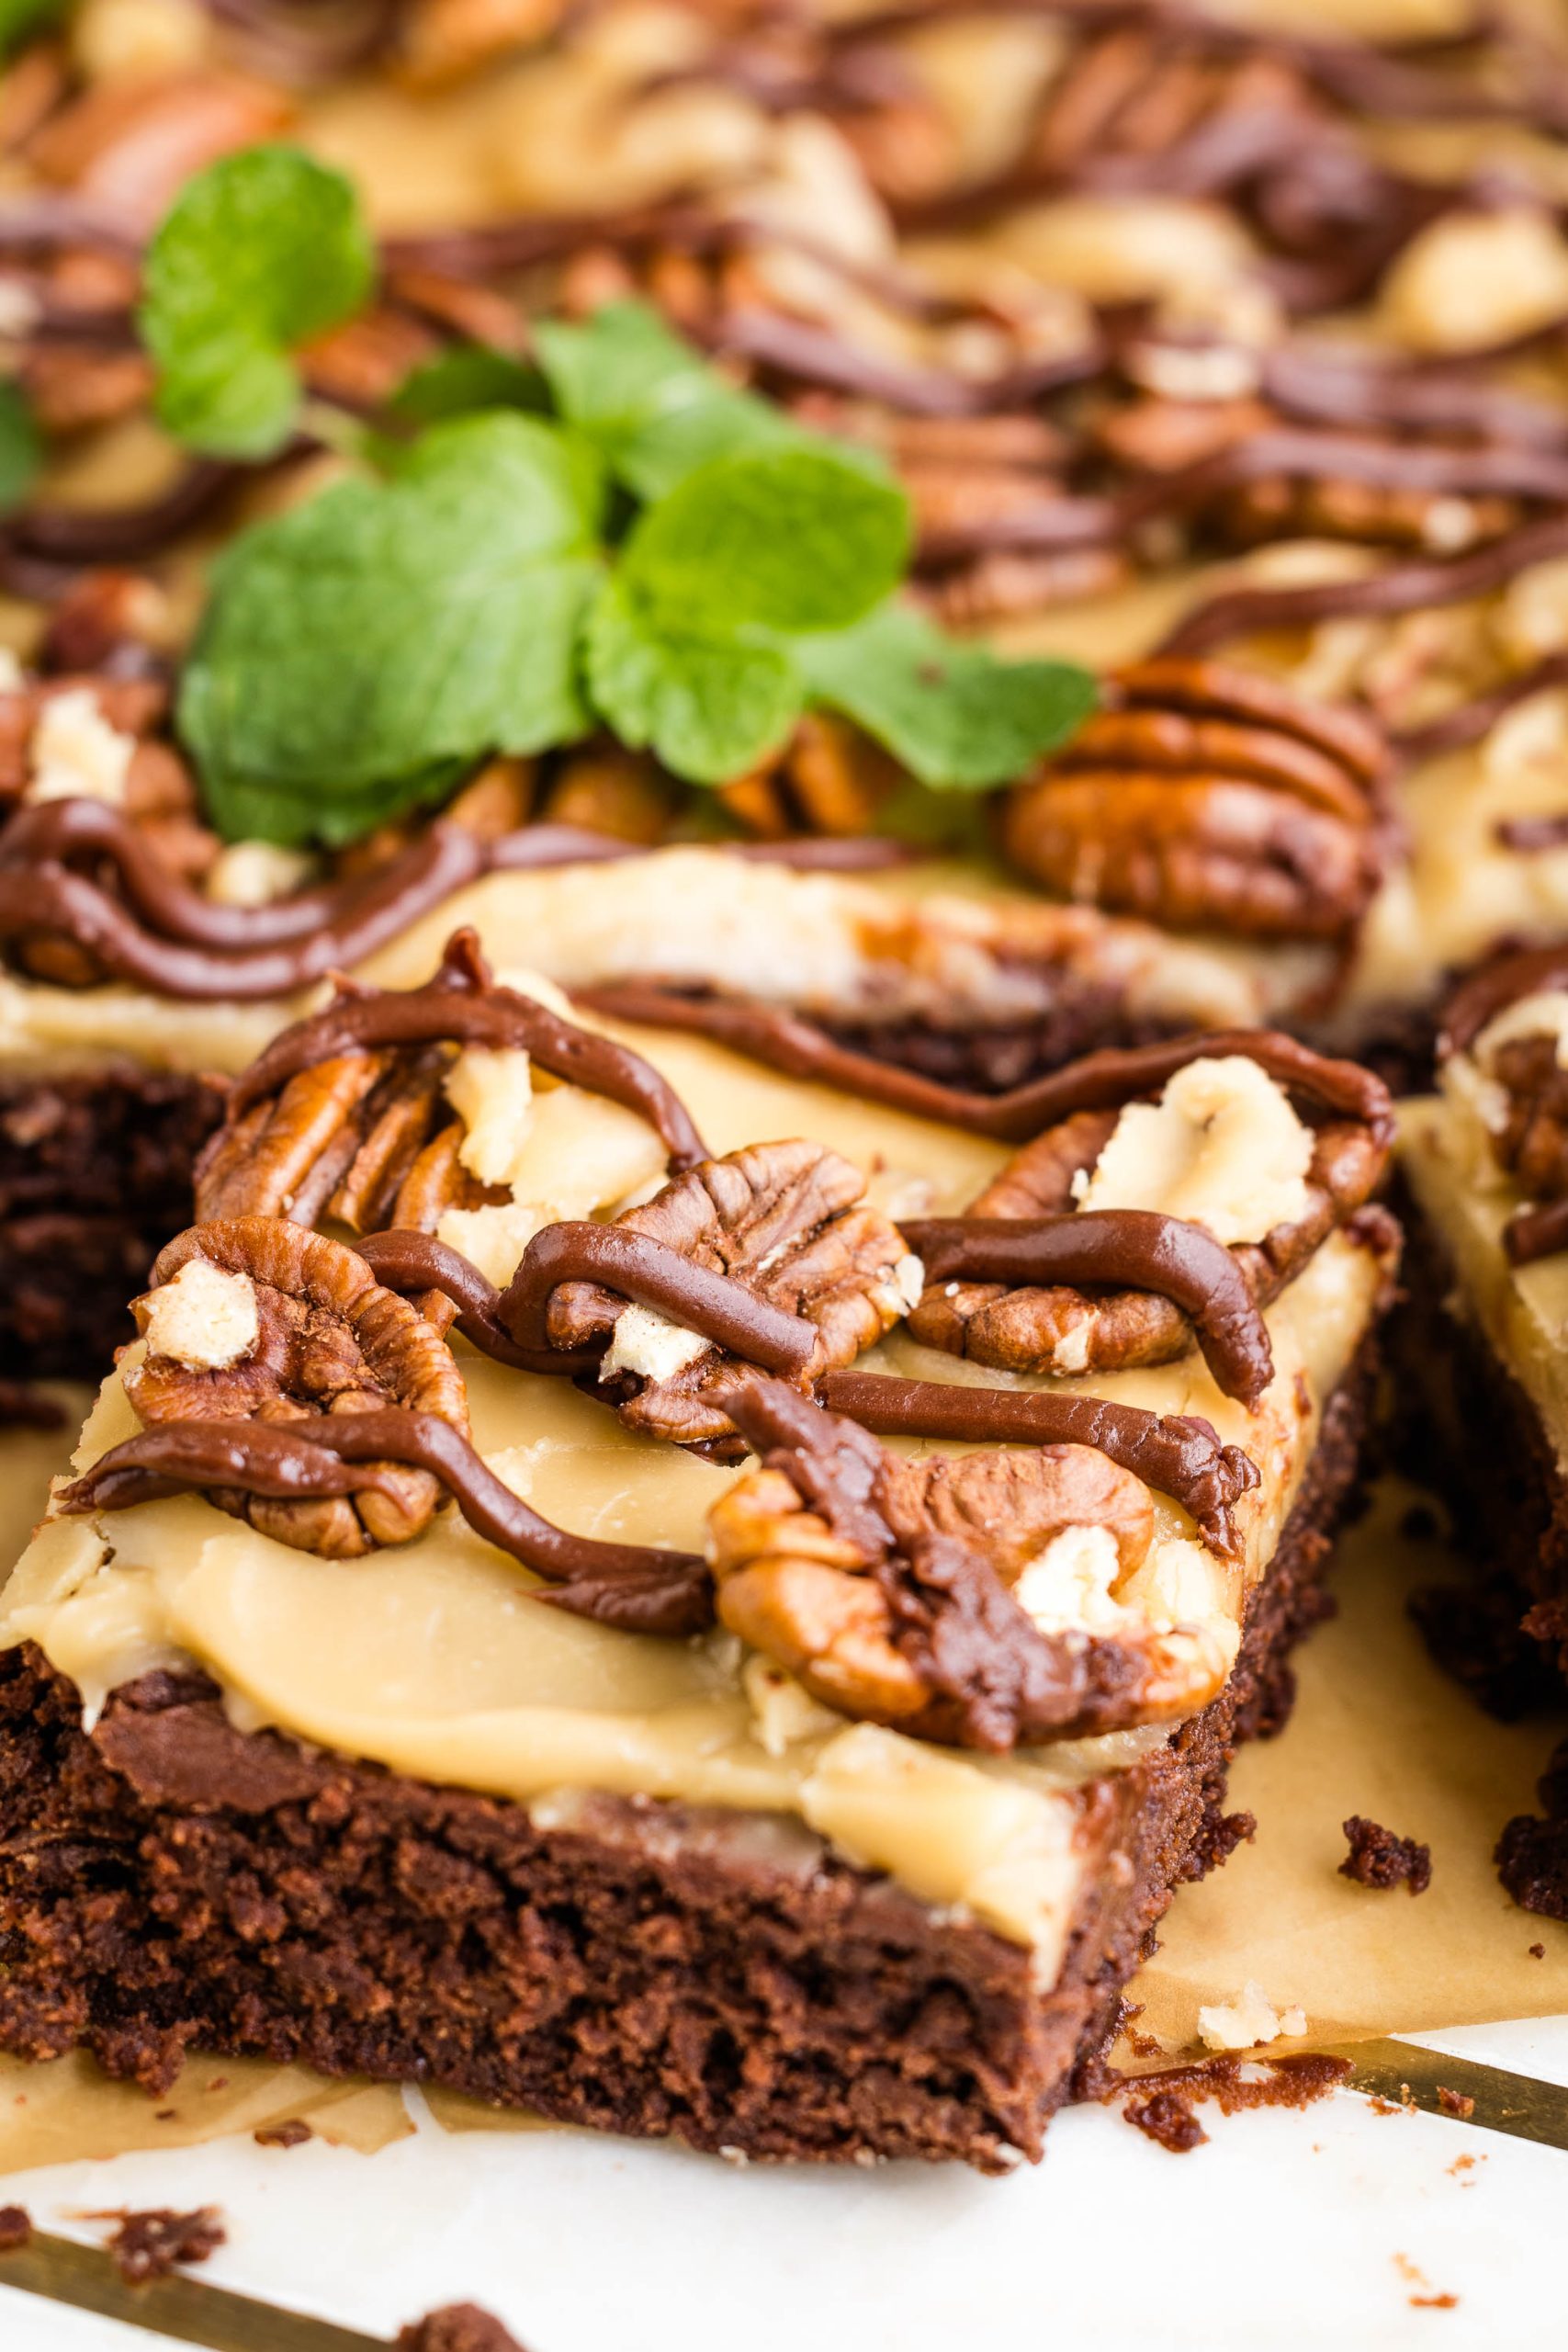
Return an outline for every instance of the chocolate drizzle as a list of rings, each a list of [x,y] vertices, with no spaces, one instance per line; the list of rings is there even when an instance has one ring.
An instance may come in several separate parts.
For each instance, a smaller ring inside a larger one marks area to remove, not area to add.
[[[1393,736],[1393,747],[1408,762],[1423,761],[1465,748],[1483,738],[1508,712],[1538,693],[1568,684],[1568,652],[1559,651],[1547,656],[1528,670],[1430,721]],[[1532,848],[1545,845],[1532,830],[1554,820],[1510,819],[1499,821],[1496,835],[1509,847]]]
[[[1201,1351],[1222,1393],[1255,1407],[1273,1376],[1272,1352],[1267,1328],[1241,1268],[1226,1247],[1199,1225],[1155,1211],[1114,1209],[1036,1217],[967,1216],[906,1221],[902,1228],[911,1249],[924,1261],[928,1283],[964,1278],[1004,1283],[1010,1289],[1059,1283],[1140,1289],[1166,1297],[1180,1307],[1194,1325]]]
[[[594,1372],[598,1353],[553,1349],[547,1328],[549,1301],[558,1284],[578,1280],[597,1283],[631,1301],[653,1307],[721,1349],[771,1372],[797,1375],[810,1365],[818,1337],[812,1323],[758,1296],[742,1283],[692,1262],[667,1244],[626,1227],[583,1220],[552,1223],[532,1238],[506,1291],[498,1290],[463,1254],[426,1234],[400,1230],[366,1237],[355,1245],[381,1283],[406,1295],[436,1290],[458,1307],[457,1328],[476,1347],[503,1363],[536,1373],[579,1375]]]
[[[1445,1009],[1438,1041],[1439,1058],[1468,1050],[1489,1023],[1499,1013],[1524,996],[1568,987],[1568,943],[1506,955],[1486,965],[1459,988]]]
[[[660,1073],[633,1051],[563,1020],[536,1000],[479,979],[462,980],[457,959],[478,955],[472,932],[455,934],[438,981],[414,991],[343,992],[321,1012],[283,1032],[236,1082],[230,1102],[234,1115],[277,1091],[299,1071],[341,1056],[439,1042],[525,1051],[550,1074],[622,1105],[648,1121],[666,1146],[671,1169],[685,1169],[710,1156],[684,1105]]]
[[[1165,655],[1195,655],[1238,638],[1353,616],[1391,616],[1428,606],[1442,606],[1494,593],[1530,566],[1568,554],[1568,515],[1555,514],[1529,523],[1457,557],[1394,562],[1373,573],[1348,579],[1282,587],[1247,586],[1224,591],[1195,606],[1169,633],[1158,650]]]
[[[366,1489],[390,1490],[378,1463],[396,1462],[423,1468],[440,1482],[474,1532],[547,1579],[556,1588],[536,1596],[570,1611],[626,1631],[681,1636],[704,1631],[712,1619],[711,1579],[700,1556],[659,1548],[605,1543],[570,1534],[535,1513],[492,1473],[467,1439],[446,1419],[401,1408],[385,1408],[366,1413],[307,1416],[286,1422],[196,1420],[165,1422],[111,1449],[59,1497],[59,1508],[70,1513],[121,1509],[183,1490],[227,1487],[255,1494],[299,1498]]]
[[[975,1443],[1082,1444],[1097,1449],[1189,1512],[1210,1546],[1226,1557],[1239,1557],[1240,1538],[1232,1514],[1237,1501],[1260,1484],[1258,1469],[1243,1448],[1223,1444],[1212,1424],[1199,1416],[1165,1416],[1096,1397],[1049,1390],[981,1388],[963,1384],[899,1379],[850,1370],[829,1373],[817,1390],[825,1407],[877,1433]]]
[[[1506,1253],[1511,1264],[1518,1267],[1558,1253],[1568,1247],[1568,1196],[1515,1212],[1504,1228],[1503,1240]]]

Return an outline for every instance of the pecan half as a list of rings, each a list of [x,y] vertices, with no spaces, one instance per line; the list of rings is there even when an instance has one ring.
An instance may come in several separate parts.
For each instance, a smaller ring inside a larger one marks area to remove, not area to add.
[[[1381,741],[1356,714],[1310,706],[1270,680],[1215,662],[1163,659],[1134,666],[1114,682],[1110,707],[1090,718],[1071,743],[1002,803],[1001,833],[1006,855],[1032,878],[1063,894],[1182,928],[1211,926],[1258,936],[1344,937],[1375,888],[1381,865],[1377,790],[1386,764]]]
[[[445,1341],[416,1307],[378,1285],[363,1260],[343,1244],[276,1217],[248,1216],[199,1224],[171,1241],[153,1264],[151,1290],[132,1305],[149,1351],[125,1376],[126,1392],[144,1422],[252,1419],[284,1423],[318,1413],[364,1413],[394,1404],[435,1416],[467,1433],[467,1401],[458,1368]],[[389,1463],[378,1490],[293,1500],[215,1488],[213,1502],[284,1544],[334,1558],[357,1557],[378,1544],[407,1542],[427,1527],[440,1498],[439,1484],[427,1470]],[[190,1267],[216,1270],[194,1295]]]
[[[1178,1360],[1197,1343],[1193,1322],[1175,1299],[1143,1288],[1108,1289],[1063,1284],[1010,1287],[999,1282],[932,1279],[908,1319],[910,1331],[921,1342],[998,1369],[1034,1373],[1100,1373]],[[1387,1168],[1388,1137],[1381,1121],[1315,1113],[1307,1106],[1312,1138],[1302,1216],[1270,1229],[1257,1242],[1234,1244],[1229,1252],[1256,1306],[1266,1306],[1298,1275],[1331,1233],[1347,1224],[1374,1193]],[[1093,1170],[1119,1120],[1114,1109],[1083,1109],[1058,1120],[1014,1157],[969,1207],[973,1217],[1010,1220],[1066,1216],[1075,1210],[1080,1181]]]
[[[783,839],[800,832],[841,836],[875,832],[880,807],[903,780],[904,773],[893,757],[850,722],[824,710],[805,715],[781,753],[761,769],[721,788],[718,797],[732,816],[749,831],[765,839]]]
[[[1139,1481],[1089,1447],[1069,1444],[909,1461],[892,1455],[866,1432],[774,1383],[750,1383],[734,1399],[735,1418],[760,1455],[761,1467],[734,1484],[709,1514],[709,1552],[720,1622],[795,1675],[813,1695],[840,1712],[923,1737],[998,1753],[1032,1740],[1108,1729],[1173,1710],[1224,1676],[1224,1648],[1212,1634],[1164,1634],[1114,1600],[1115,1590],[1145,1559],[1154,1532],[1149,1496]],[[1038,1600],[1037,1577],[1055,1538],[1082,1532],[1104,1587],[1084,1603],[1112,1634],[1060,1616],[1061,1591]]]
[[[623,1213],[615,1226],[660,1240],[690,1264],[737,1280],[757,1296],[807,1321],[817,1334],[812,1353],[798,1375],[802,1388],[829,1369],[842,1367],[882,1337],[905,1312],[918,1269],[898,1229],[863,1200],[864,1178],[857,1168],[818,1144],[801,1140],[756,1146],[691,1168],[647,1204]],[[758,1369],[706,1345],[685,1364],[662,1376],[616,1354],[617,1327],[627,1311],[624,1301],[596,1283],[568,1282],[555,1289],[546,1324],[550,1344],[569,1351],[610,1342],[601,1384],[627,1426],[731,1460],[745,1451],[728,1418],[728,1401]]]

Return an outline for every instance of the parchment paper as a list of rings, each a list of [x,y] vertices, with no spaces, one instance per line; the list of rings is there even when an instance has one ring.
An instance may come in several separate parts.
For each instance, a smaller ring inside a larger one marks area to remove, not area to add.
[[[1454,1572],[1441,1544],[1401,1532],[1416,1490],[1390,1480],[1380,1488],[1371,1515],[1344,1537],[1331,1579],[1341,1611],[1301,1653],[1299,1703],[1282,1737],[1245,1749],[1233,1772],[1231,1804],[1257,1814],[1258,1835],[1204,1883],[1182,1891],[1162,1928],[1162,1949],[1131,1989],[1145,2008],[1137,2028],[1177,2050],[1195,2041],[1199,2006],[1231,1999],[1254,1979],[1276,2007],[1303,2006],[1309,2036],[1286,2046],[1568,2011],[1568,1928],[1519,1912],[1502,1893],[1489,1858],[1503,1821],[1534,1804],[1534,1782],[1561,1725],[1496,1725],[1431,1665],[1404,1611],[1408,1589]],[[299,2119],[330,2140],[370,2153],[414,2128],[397,2086],[325,2081],[303,2068],[194,2057],[169,2096],[152,2100],[75,2055],[37,2067],[0,2057],[0,2173],[82,2157],[198,2143]],[[0,1559],[14,1559],[44,1506],[50,1475],[64,1466],[86,1403],[85,1392],[58,1389],[67,1417],[60,1431],[0,1434]],[[1359,1888],[1336,1874],[1346,1849],[1340,1824],[1357,1812],[1432,1847],[1433,1883],[1423,1896]],[[435,2121],[451,2131],[538,2128],[537,2120],[434,2090],[424,2103]]]

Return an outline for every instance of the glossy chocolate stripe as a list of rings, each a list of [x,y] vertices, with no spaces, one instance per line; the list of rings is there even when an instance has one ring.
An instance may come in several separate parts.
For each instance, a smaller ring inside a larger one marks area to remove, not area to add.
[[[672,1169],[687,1168],[710,1156],[683,1103],[661,1074],[634,1051],[564,1020],[537,1001],[506,988],[470,989],[434,985],[419,990],[346,994],[278,1036],[236,1082],[230,1101],[234,1116],[277,1090],[300,1071],[341,1055],[438,1042],[522,1049],[554,1076],[619,1103],[646,1120],[664,1142]],[[0,872],[0,895],[7,877]]]
[[[1393,1129],[1393,1103],[1387,1086],[1371,1071],[1352,1061],[1324,1056],[1283,1033],[1268,1030],[1226,1029],[1189,1034],[1180,1038],[1128,1048],[1107,1048],[1087,1055],[1017,1091],[1028,1095],[1041,1130],[1081,1111],[1116,1108],[1161,1090],[1173,1075],[1197,1058],[1249,1057],[1288,1091],[1338,1114],[1364,1122],[1381,1140],[1391,1140]]]
[[[1236,638],[1276,629],[1312,626],[1325,619],[1357,616],[1396,616],[1427,605],[1443,606],[1495,592],[1529,566],[1568,554],[1568,515],[1558,514],[1522,526],[1457,557],[1395,562],[1375,572],[1348,579],[1283,587],[1245,586],[1224,591],[1196,606],[1172,629],[1157,650],[1163,655],[1200,653]]]
[[[353,1245],[382,1285],[406,1296],[436,1291],[457,1307],[457,1329],[482,1353],[513,1368],[552,1376],[574,1376],[593,1372],[599,1360],[596,1352],[528,1348],[518,1343],[497,1317],[501,1292],[465,1254],[426,1232],[401,1228],[360,1237]]]
[[[1438,1038],[1439,1057],[1468,1049],[1495,1016],[1525,996],[1568,987],[1568,942],[1507,955],[1485,966],[1458,989],[1445,1008]]]
[[[1234,1558],[1240,1547],[1231,1513],[1239,1498],[1260,1484],[1258,1467],[1240,1447],[1223,1444],[1211,1423],[1199,1416],[1164,1416],[1089,1396],[1046,1390],[982,1388],[956,1383],[903,1380],[852,1370],[829,1372],[818,1385],[818,1394],[827,1408],[876,1433],[976,1443],[1083,1444],[1095,1449],[1187,1510],[1212,1547]]]
[[[811,1363],[818,1337],[812,1323],[757,1295],[741,1282],[694,1263],[661,1241],[626,1227],[584,1221],[565,1221],[547,1226],[530,1240],[513,1280],[495,1305],[496,1319],[522,1347],[541,1351],[549,1350],[547,1317],[550,1296],[560,1283],[576,1281],[592,1282],[666,1315],[738,1357],[778,1374],[800,1374]]]
[[[1484,444],[1469,447],[1377,439],[1358,435],[1282,427],[1256,433],[1192,463],[1136,485],[1117,502],[1120,531],[1134,532],[1150,520],[1201,505],[1230,489],[1278,476],[1351,482],[1373,488],[1408,491],[1435,497],[1497,495],[1560,502],[1568,499],[1568,456],[1534,445]]]
[[[1515,1213],[1503,1229],[1504,1249],[1511,1265],[1521,1266],[1558,1253],[1568,1247],[1568,1199],[1559,1199]]]
[[[1222,1393],[1254,1406],[1272,1379],[1272,1352],[1267,1327],[1240,1268],[1229,1250],[1201,1226],[1158,1212],[1122,1208],[1037,1217],[950,1217],[906,1221],[901,1229],[911,1249],[923,1260],[929,1283],[961,1279],[1002,1283],[1011,1288],[1058,1283],[1140,1289],[1163,1296],[1180,1307],[1194,1325],[1201,1351]]]
[[[1568,651],[1550,653],[1528,670],[1430,721],[1395,734],[1392,739],[1394,749],[1409,762],[1428,759],[1466,747],[1483,738],[1508,712],[1538,693],[1568,684]],[[1505,820],[1502,823],[1511,825],[1520,820]]]
[[[534,1512],[493,1474],[466,1437],[444,1419],[389,1406],[362,1414],[310,1416],[286,1424],[248,1421],[169,1421],[114,1447],[59,1496],[59,1509],[73,1513],[118,1509],[181,1489],[229,1485],[256,1493],[300,1498],[345,1490],[316,1482],[350,1474],[349,1465],[396,1463],[426,1470],[442,1484],[475,1532],[558,1587],[540,1599],[626,1630],[681,1636],[700,1631],[712,1621],[711,1584],[703,1560],[693,1555],[573,1536]]]

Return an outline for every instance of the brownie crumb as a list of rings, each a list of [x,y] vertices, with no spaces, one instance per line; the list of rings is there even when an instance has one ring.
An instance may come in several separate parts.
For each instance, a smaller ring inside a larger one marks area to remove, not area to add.
[[[1529,1956],[1538,1960],[1544,1960],[1546,1953],[1546,1948],[1544,1943],[1537,1942],[1528,1948]]]
[[[1494,1855],[1505,1891],[1522,1909],[1551,1918],[1568,1921],[1568,1818],[1543,1820],[1532,1815],[1517,1815],[1506,1824]]]
[[[1169,2090],[1158,2090],[1145,2098],[1131,2098],[1122,2109],[1123,2119],[1156,2143],[1174,2154],[1185,2154],[1209,2141],[1190,2102]]]
[[[1468,2120],[1474,2114],[1475,2101],[1473,2097],[1458,2092],[1447,2086],[1439,2085],[1436,2088],[1440,2111],[1445,2115],[1460,2120]]]
[[[467,2302],[443,2307],[403,2327],[396,2339],[395,2352],[524,2352],[524,2348],[497,2318],[476,2305]]]
[[[32,2224],[28,2212],[19,2205],[8,2204],[0,2207],[0,2255],[28,2245],[32,2235]]]
[[[208,2207],[183,2213],[168,2209],[152,2209],[138,2211],[98,2211],[83,2218],[116,2223],[107,2247],[122,2278],[132,2286],[164,2278],[177,2267],[202,2263],[227,2240],[217,2208]]]
[[[314,2137],[312,2128],[301,2119],[289,2119],[276,2124],[258,2128],[252,2135],[257,2145],[288,2149],[303,2143]]]
[[[1431,1880],[1430,1848],[1411,1838],[1401,1838],[1370,1818],[1352,1815],[1341,1826],[1350,1849],[1345,1860],[1338,1865],[1338,1873],[1363,1886],[1387,1890],[1403,1883],[1413,1897],[1427,1890]]]

